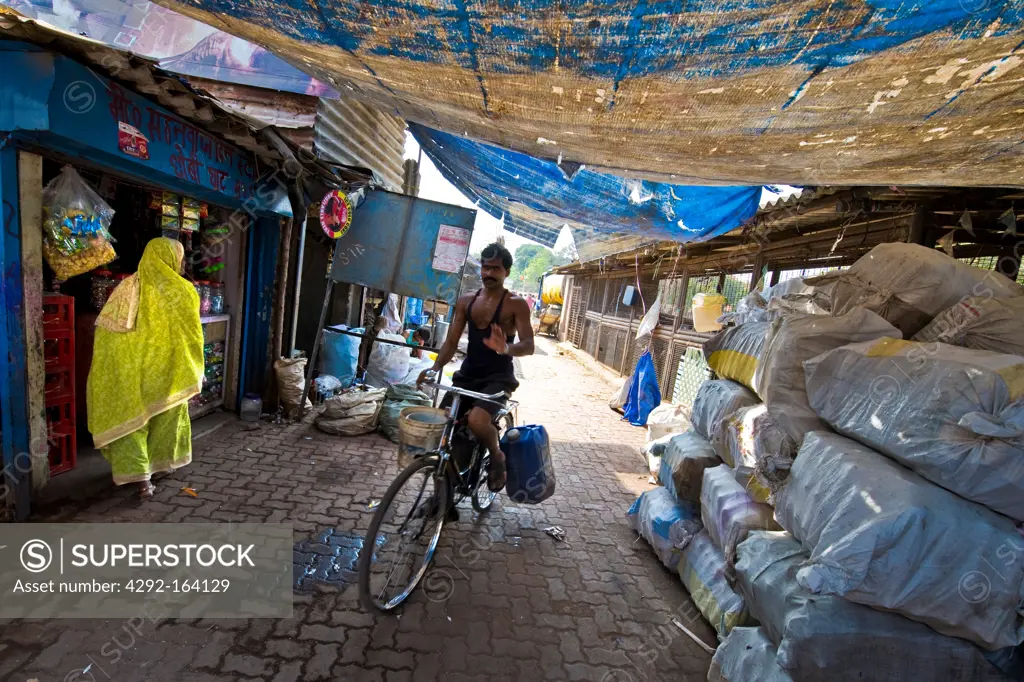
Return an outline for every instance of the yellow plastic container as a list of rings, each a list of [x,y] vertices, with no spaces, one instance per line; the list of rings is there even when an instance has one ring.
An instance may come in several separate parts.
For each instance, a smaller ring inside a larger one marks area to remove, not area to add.
[[[717,322],[722,313],[727,300],[724,296],[717,294],[711,294],[697,293],[692,300],[693,323],[695,331],[704,333],[722,330],[722,325]]]
[[[399,436],[398,463],[399,467],[404,469],[416,458],[436,450],[439,446],[447,418],[445,410],[426,406],[412,406],[402,410],[399,417]]]

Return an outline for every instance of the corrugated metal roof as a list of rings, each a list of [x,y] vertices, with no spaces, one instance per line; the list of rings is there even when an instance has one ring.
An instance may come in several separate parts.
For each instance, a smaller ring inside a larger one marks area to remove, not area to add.
[[[400,192],[403,184],[404,171],[403,164],[406,122],[400,118],[383,112],[349,98],[342,97],[338,100],[321,99],[318,106],[314,128],[314,149],[319,157],[332,162],[369,168],[388,190]]]
[[[249,86],[220,82],[188,75],[189,82],[198,90],[212,96],[230,108],[236,113],[252,120],[255,126],[271,125],[284,129],[292,129],[313,128],[319,98],[312,96]]]

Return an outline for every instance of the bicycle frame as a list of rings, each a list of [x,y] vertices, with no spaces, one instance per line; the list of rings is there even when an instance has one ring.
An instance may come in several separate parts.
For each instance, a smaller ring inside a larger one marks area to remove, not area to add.
[[[422,386],[452,393],[453,399],[448,409],[448,418],[438,448],[438,452],[440,459],[438,471],[443,472],[451,459],[450,448],[451,441],[459,422],[458,416],[463,396],[498,404],[501,408],[492,421],[496,423],[507,415],[513,413],[518,406],[518,402],[508,400],[508,393],[489,395],[470,391],[452,386],[448,386],[436,383],[426,383]],[[466,487],[468,477],[478,462],[478,454],[479,450],[475,448],[471,459],[465,470],[460,470],[457,465],[452,465],[452,470],[455,474],[457,487]],[[505,396],[507,402],[503,405],[496,398],[501,395]]]

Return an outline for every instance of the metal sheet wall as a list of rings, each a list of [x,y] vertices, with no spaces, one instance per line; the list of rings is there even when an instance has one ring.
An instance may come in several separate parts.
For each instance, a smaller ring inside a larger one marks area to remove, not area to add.
[[[338,163],[369,168],[390,191],[402,192],[404,171],[403,166],[406,124],[404,120],[343,96],[340,100],[321,99],[318,106],[314,128],[314,150],[320,158]]]

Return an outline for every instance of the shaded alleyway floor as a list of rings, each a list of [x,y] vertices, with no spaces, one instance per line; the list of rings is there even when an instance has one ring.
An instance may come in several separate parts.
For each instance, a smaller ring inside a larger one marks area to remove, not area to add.
[[[537,355],[522,360],[519,423],[544,423],[551,437],[557,477],[557,494],[538,506],[517,506],[502,495],[488,514],[479,517],[464,501],[459,523],[445,527],[433,572],[396,617],[371,617],[359,606],[356,585],[303,583],[291,620],[212,620],[145,622],[136,633],[120,620],[0,621],[0,680],[378,680],[591,680],[598,682],[705,679],[710,657],[671,623],[677,618],[711,644],[715,636],[703,621],[692,617],[694,609],[677,577],[664,569],[647,545],[632,532],[623,514],[639,493],[650,488],[638,448],[645,432],[622,422],[606,406],[612,388],[549,341],[540,338]],[[91,500],[43,510],[34,522],[287,522],[293,524],[296,542],[331,535],[342,545],[364,533],[371,517],[368,501],[380,499],[397,472],[396,446],[376,434],[352,438],[329,436],[307,424],[281,425],[232,422],[197,443],[192,465],[159,482],[155,498],[141,503],[129,489],[113,490]],[[556,524],[566,530],[566,542],[557,542],[542,529]],[[100,653],[116,637],[119,660]],[[186,485],[197,492],[195,499],[181,492]]]

